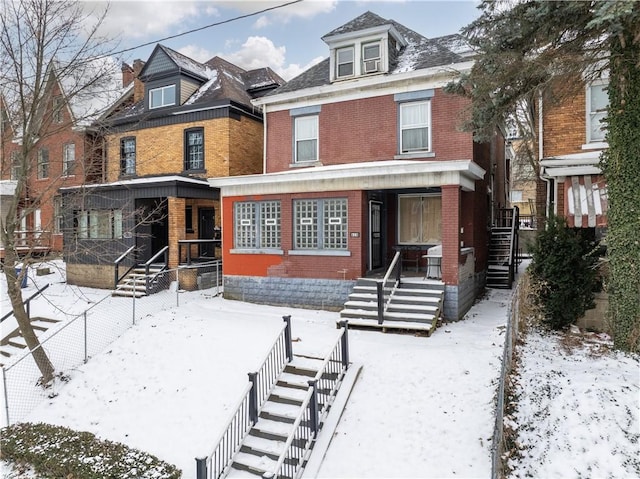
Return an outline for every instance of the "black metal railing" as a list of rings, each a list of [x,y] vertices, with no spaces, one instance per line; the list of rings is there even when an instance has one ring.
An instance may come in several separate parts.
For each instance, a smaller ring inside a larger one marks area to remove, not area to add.
[[[134,245],[126,251],[118,258],[114,262],[114,288],[117,286],[121,279],[125,277],[136,265],[135,260],[133,263],[127,270],[124,274],[120,275],[119,272],[121,263],[136,249]]]
[[[232,462],[233,458],[241,446],[244,439],[252,427],[257,421],[260,410],[287,364],[292,360],[291,316],[283,316],[285,324],[279,334],[257,372],[249,373],[250,382],[242,396],[234,413],[229,420],[212,453],[204,458],[196,458],[196,479],[218,479],[226,473]]]
[[[340,324],[343,328],[333,348],[324,361],[314,379],[309,381],[309,388],[302,402],[301,409],[293,424],[292,430],[279,457],[273,470],[264,474],[262,478],[279,478],[284,477],[295,478],[303,465],[310,455],[313,443],[320,429],[320,425],[327,413],[347,370],[349,365],[348,322],[343,320]]]
[[[499,209],[497,213],[496,226],[510,229],[510,249],[508,259],[508,276],[509,286],[514,282],[517,266],[518,266],[517,255],[519,248],[519,238],[518,233],[520,222],[519,208],[515,205],[513,208],[505,209]]]
[[[384,320],[384,315],[394,292],[400,283],[402,267],[401,255],[401,251],[397,251],[383,279],[377,282],[377,303],[378,323],[382,324]]]
[[[25,306],[26,312],[29,319],[31,318],[30,311],[30,303],[33,299],[39,295],[51,285],[46,283],[46,285],[30,296],[30,297],[23,301],[23,305]],[[13,310],[10,311],[0,318],[0,322],[2,322],[14,314]]]
[[[145,290],[148,295],[150,292],[152,283],[162,274],[162,272],[168,269],[168,255],[169,247],[165,246],[148,260],[144,263],[145,277]],[[152,265],[157,263],[157,259],[163,255],[163,265],[159,271],[155,271],[152,275],[150,269]]]

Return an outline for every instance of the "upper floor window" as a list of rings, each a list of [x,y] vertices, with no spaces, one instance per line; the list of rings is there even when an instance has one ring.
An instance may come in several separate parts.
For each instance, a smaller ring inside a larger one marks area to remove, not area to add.
[[[53,98],[53,121],[56,123],[62,123],[63,119],[63,101],[62,96],[58,95]]]
[[[20,176],[22,169],[22,165],[20,160],[21,156],[19,151],[11,151],[11,165],[10,180],[18,180]]]
[[[345,48],[341,48],[336,51],[336,78],[342,78],[354,75],[354,47],[347,47]]]
[[[48,178],[49,174],[49,154],[48,149],[43,148],[38,151],[37,158],[37,178],[40,179]]]
[[[606,131],[605,125],[602,121],[606,116],[608,105],[609,103],[607,89],[607,84],[601,83],[597,83],[589,86],[587,90],[587,143],[597,142],[601,142],[605,141]]]
[[[314,115],[312,116],[304,116],[295,118],[294,122],[295,138],[294,142],[295,154],[295,163],[315,161],[318,161],[318,116]]]
[[[370,43],[362,45],[362,62],[363,60],[362,69],[363,73],[367,74],[368,73],[378,72],[380,69],[380,62],[381,56],[380,49],[380,45],[379,41],[374,43]]]
[[[264,201],[260,202],[238,202],[234,204],[235,216],[234,224],[235,232],[234,244],[236,248],[260,249],[275,248],[281,248],[281,210],[279,201]]]
[[[176,100],[176,89],[175,85],[169,85],[164,87],[153,89],[149,91],[149,108],[156,108],[166,106],[174,105]]]
[[[348,207],[346,198],[336,198],[338,199],[300,200],[294,201],[294,249],[347,249],[347,215]]]
[[[68,176],[73,174],[74,167],[75,163],[75,144],[71,143],[63,145],[63,175]]]
[[[136,171],[136,141],[135,137],[121,138],[120,149],[120,175],[134,175]]]
[[[184,161],[184,170],[204,170],[204,128],[194,128],[192,129],[185,130],[185,135],[184,139],[185,143],[184,148],[184,152],[185,156]]]
[[[400,104],[400,153],[410,153],[430,150],[430,101],[423,101],[409,102]]]

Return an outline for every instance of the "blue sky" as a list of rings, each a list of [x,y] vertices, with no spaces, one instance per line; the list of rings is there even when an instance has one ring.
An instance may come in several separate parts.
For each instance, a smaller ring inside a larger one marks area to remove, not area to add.
[[[433,37],[454,33],[478,16],[477,1],[359,0],[304,0],[296,4],[173,39],[161,41],[165,45],[200,61],[205,61],[216,54],[244,68],[271,67],[286,79],[290,79],[328,55],[328,49],[320,37],[368,10],[386,18],[393,19],[428,37]],[[254,12],[287,2],[266,0],[250,1],[231,0],[202,2],[185,0],[175,1],[136,1],[116,0],[112,1],[101,33],[119,40],[119,49],[129,48],[209,24]],[[147,59],[155,45],[150,45],[123,54],[122,59],[130,63],[136,58]],[[85,5],[97,10],[105,6],[102,2],[89,1]]]

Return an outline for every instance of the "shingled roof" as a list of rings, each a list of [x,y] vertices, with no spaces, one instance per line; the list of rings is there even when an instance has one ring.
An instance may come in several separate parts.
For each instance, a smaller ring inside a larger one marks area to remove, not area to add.
[[[461,35],[456,34],[430,39],[416,32],[393,20],[388,20],[368,11],[356,18],[324,35],[322,39],[326,41],[335,36],[383,26],[393,27],[402,37],[405,44],[386,75],[392,75],[417,70],[441,66],[447,66],[468,61],[472,51],[465,39]],[[322,86],[330,84],[330,62],[327,58],[291,80],[286,84],[267,94],[268,96]]]
[[[141,100],[120,111],[107,120],[116,123],[133,121],[139,116],[144,114],[146,118],[159,117],[177,113],[184,110],[192,110],[196,107],[205,108],[218,105],[222,102],[229,101],[252,108],[251,100],[259,97],[286,82],[272,70],[267,67],[247,71],[220,57],[216,56],[203,63],[198,62],[182,54],[162,45],[158,45],[158,49],[165,53],[176,66],[180,74],[188,74],[202,82],[197,90],[181,105],[149,111],[145,108],[145,101]],[[141,79],[146,80],[145,72],[143,68]],[[145,68],[150,64],[146,62]]]

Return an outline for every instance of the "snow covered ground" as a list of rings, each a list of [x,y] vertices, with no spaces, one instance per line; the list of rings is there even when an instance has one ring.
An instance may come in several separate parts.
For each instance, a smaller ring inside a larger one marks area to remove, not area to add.
[[[637,356],[627,355],[611,351],[608,336],[585,333],[550,334],[532,330],[527,336],[525,345],[521,348],[515,393],[517,398],[516,411],[507,422],[517,430],[516,440],[521,449],[521,458],[510,461],[512,478],[538,477],[640,478],[640,364]]]
[[[180,308],[157,312],[144,318],[88,363],[68,372],[72,381],[57,386],[57,396],[43,403],[26,418],[93,432],[103,439],[116,440],[146,451],[180,467],[185,478],[195,477],[195,457],[208,453],[247,383],[247,373],[257,368],[283,325],[282,316],[291,314],[295,353],[325,355],[335,342],[337,313],[258,305],[226,300],[201,292],[193,292]],[[494,404],[510,291],[491,290],[470,310],[465,321],[443,325],[429,338],[350,329],[350,360],[364,365],[318,474],[324,477],[489,477],[491,438],[493,432]],[[599,424],[630,420],[628,431],[638,432],[638,361],[622,356],[611,356],[612,363],[623,369],[619,376],[610,375],[609,380],[620,386],[609,396],[597,395],[587,400],[594,405]],[[106,292],[72,287],[61,281],[54,281],[47,293],[56,298],[68,298],[70,308],[77,298],[98,296]],[[567,431],[560,422],[549,442],[556,436],[573,447],[574,456],[584,455],[579,447],[587,447],[593,439],[585,430]],[[637,436],[620,434],[617,449],[607,449],[607,441],[598,443],[599,458],[611,451],[630,459],[637,450]],[[568,368],[552,386],[562,391],[578,382],[569,381],[578,370]],[[530,365],[532,373],[537,371],[547,377],[544,355],[540,355],[540,363]],[[526,349],[539,350],[551,340],[540,337],[540,344],[527,342]],[[567,462],[561,454],[547,454],[547,460]],[[585,354],[579,356],[589,372],[592,358]],[[567,394],[580,403],[586,390]],[[3,309],[7,290],[1,279]],[[569,472],[561,477],[594,476]],[[0,473],[9,474],[7,465],[0,464]]]

